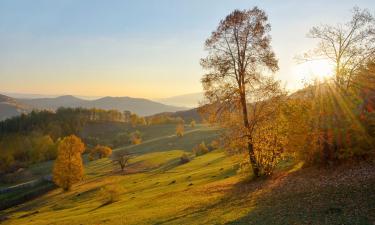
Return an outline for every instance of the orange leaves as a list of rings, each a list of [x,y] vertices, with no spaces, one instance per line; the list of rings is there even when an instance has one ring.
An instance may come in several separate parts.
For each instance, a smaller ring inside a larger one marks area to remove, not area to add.
[[[176,127],[176,134],[178,137],[182,137],[184,134],[184,123],[180,122],[182,123],[178,123]]]
[[[74,135],[70,136],[66,137],[59,143],[58,148],[58,153],[57,158],[54,164],[53,173],[53,179],[56,185],[60,186],[65,190],[69,190],[73,184],[78,182],[82,179],[84,171],[81,155],[85,149],[84,143],[80,139]]]

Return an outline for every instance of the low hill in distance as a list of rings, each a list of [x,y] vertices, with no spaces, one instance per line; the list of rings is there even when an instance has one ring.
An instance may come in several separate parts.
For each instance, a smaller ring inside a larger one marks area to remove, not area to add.
[[[17,116],[23,113],[30,111],[30,107],[20,102],[13,98],[3,95],[0,94],[0,121],[10,117]]]
[[[203,100],[203,93],[201,92],[197,92],[199,93],[194,93],[182,95],[174,96],[166,98],[155,99],[155,101],[165,104],[169,105],[173,105],[178,106],[192,108],[198,107],[199,103],[199,102]]]
[[[98,108],[107,110],[114,109],[120,111],[130,111],[142,116],[145,116],[163,112],[172,112],[187,109],[183,107],[178,107],[164,104],[141,98],[121,97],[105,97],[94,100],[86,100],[69,95],[53,98],[46,98],[24,99],[16,99],[21,103],[29,105],[35,109],[46,109],[55,110],[60,107],[69,107],[74,108],[78,107],[87,108]]]

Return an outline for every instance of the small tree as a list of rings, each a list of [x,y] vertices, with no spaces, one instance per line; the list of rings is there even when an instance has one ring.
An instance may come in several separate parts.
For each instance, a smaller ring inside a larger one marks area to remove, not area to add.
[[[193,129],[196,125],[196,121],[194,120],[192,120],[190,124],[190,125]]]
[[[125,151],[118,151],[114,153],[112,157],[112,161],[120,166],[122,172],[123,171],[124,171],[126,166],[127,166],[131,157],[129,153]]]
[[[136,127],[138,123],[139,118],[138,118],[137,114],[132,113],[130,116],[130,122],[132,126],[132,127]]]
[[[74,135],[70,136],[66,137],[59,143],[58,148],[58,153],[57,158],[54,164],[53,173],[53,181],[64,190],[67,191],[71,189],[71,186],[79,181],[83,178],[84,169],[81,155],[85,149],[84,143],[80,139]]]
[[[176,133],[177,137],[182,137],[184,134],[184,123],[178,123],[176,127]]]
[[[141,132],[137,130],[138,131],[136,131],[132,133],[131,133],[130,137],[131,135],[131,143],[135,145],[143,143],[142,142],[142,136]]]

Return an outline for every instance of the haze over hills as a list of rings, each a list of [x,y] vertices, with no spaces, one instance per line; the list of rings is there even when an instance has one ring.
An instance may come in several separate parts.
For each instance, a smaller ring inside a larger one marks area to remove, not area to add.
[[[20,115],[21,113],[25,113],[29,111],[30,109],[30,107],[17,101],[16,99],[3,95],[0,94],[0,120],[3,120],[10,117]]]
[[[113,109],[121,111],[127,110],[135,113],[142,116],[145,116],[163,112],[173,112],[186,109],[187,108],[167,105],[149,100],[141,98],[121,97],[105,97],[93,100],[87,100],[68,95],[52,98],[25,99],[18,99],[18,101],[25,104],[37,109],[46,109],[55,110],[60,107],[70,107],[74,108],[78,107],[87,108],[98,108],[108,110]]]
[[[203,100],[203,93],[201,92],[197,92],[199,93],[194,93],[182,95],[174,96],[166,98],[155,99],[155,101],[162,102],[160,103],[171,105],[186,107],[190,108],[194,108],[198,107],[199,103],[199,102]]]

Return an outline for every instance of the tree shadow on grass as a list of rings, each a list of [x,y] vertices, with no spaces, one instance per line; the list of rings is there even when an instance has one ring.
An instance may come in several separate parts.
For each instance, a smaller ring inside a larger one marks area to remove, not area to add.
[[[285,174],[280,177],[270,179],[267,185],[262,187],[266,192],[262,194],[257,198],[253,209],[241,217],[226,224],[325,224],[329,225],[338,224],[372,224],[375,220],[375,173],[371,176],[358,177],[357,169],[347,171],[339,169],[332,171],[320,168],[309,168],[307,169]]]
[[[202,223],[222,223],[230,218],[237,218],[225,224],[372,224],[375,220],[375,178],[374,165],[368,171],[373,174],[356,172],[357,169],[351,170],[342,170],[328,171],[323,169],[311,168],[295,171],[294,169],[276,174],[269,178],[264,178],[248,181],[242,181],[228,187],[223,196],[212,202],[210,204],[191,207],[184,210],[184,212],[166,220],[157,222],[157,224],[172,223],[181,223],[188,218],[193,219]],[[211,186],[207,192],[211,192],[215,191],[215,187]],[[217,191],[223,191],[220,187]]]

